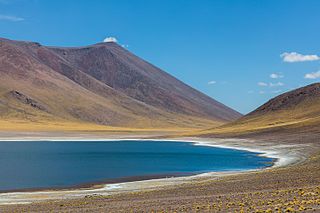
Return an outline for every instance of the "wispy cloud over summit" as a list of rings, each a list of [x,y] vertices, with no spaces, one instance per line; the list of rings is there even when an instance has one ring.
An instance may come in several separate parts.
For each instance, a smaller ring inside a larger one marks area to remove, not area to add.
[[[106,43],[111,42],[117,43],[118,42],[116,38],[114,37],[107,37],[102,41],[104,42],[108,42]]]

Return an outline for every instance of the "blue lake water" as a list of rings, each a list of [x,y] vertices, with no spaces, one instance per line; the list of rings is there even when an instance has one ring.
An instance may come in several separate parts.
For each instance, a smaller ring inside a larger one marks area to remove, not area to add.
[[[196,146],[191,143],[183,142],[127,141],[95,142],[0,142],[0,191],[45,188],[62,188],[83,185],[81,184],[104,182],[119,182],[137,179],[145,179],[157,177],[190,175],[212,171],[223,171],[256,169],[272,165],[273,159],[260,157],[255,153],[230,149],[207,147],[209,146]]]

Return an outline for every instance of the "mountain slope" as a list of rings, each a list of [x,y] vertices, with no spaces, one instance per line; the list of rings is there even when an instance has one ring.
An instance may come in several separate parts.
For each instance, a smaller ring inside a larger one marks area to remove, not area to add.
[[[239,134],[243,133],[271,131],[297,131],[320,132],[320,83],[315,83],[280,95],[272,99],[252,112],[235,121],[225,125],[200,132],[202,134],[230,134],[235,133]]]
[[[189,128],[201,128],[208,125],[216,125],[237,118],[239,114],[219,103],[185,85],[162,71],[153,68],[153,71],[148,70],[152,65],[137,58],[116,44],[99,44],[81,48],[52,48],[43,46],[37,43],[14,41],[0,38],[0,117],[2,122],[35,123],[47,125],[49,121],[58,125],[65,122],[105,125],[117,127],[162,128],[166,127]],[[114,53],[107,57],[103,56],[110,54],[109,48],[125,53],[120,60]],[[147,68],[141,70],[136,67],[140,64],[148,64]],[[136,59],[134,63],[130,61],[130,57]],[[95,72],[101,72],[100,76],[96,76]],[[82,54],[88,51],[93,55]],[[86,68],[80,62],[87,64]],[[80,50],[81,54],[74,54]],[[214,110],[209,109],[211,104]],[[103,64],[111,66],[99,66]],[[160,76],[162,80],[156,80]]]
[[[79,69],[98,80],[115,89],[124,93],[133,98],[158,108],[184,114],[199,116],[218,120],[227,121],[233,120],[239,117],[239,113],[237,113],[218,102],[186,85],[158,68],[139,58],[115,43],[101,43],[83,48],[50,48]]]

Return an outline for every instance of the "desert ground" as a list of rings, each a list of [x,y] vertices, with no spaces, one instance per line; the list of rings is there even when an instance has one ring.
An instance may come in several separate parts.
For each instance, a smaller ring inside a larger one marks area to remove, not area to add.
[[[300,212],[320,212],[320,136],[318,127],[312,131],[301,128],[293,130],[273,130],[256,133],[241,134],[233,137],[241,139],[236,143],[222,140],[221,145],[232,147],[244,147],[248,149],[256,149],[265,150],[271,147],[277,150],[287,150],[286,155],[300,156],[296,160],[269,169],[224,175],[215,175],[201,176],[184,181],[173,181],[174,184],[166,184],[153,187],[139,187],[139,183],[134,190],[124,190],[108,195],[95,193],[72,199],[59,199],[41,200],[26,204],[0,205],[0,212]],[[129,138],[157,138],[162,137],[173,138],[177,139],[177,133],[159,132],[150,133],[143,132],[139,135],[135,135],[130,132],[126,134],[99,132],[99,134],[87,132],[81,134],[56,132],[48,135],[52,138],[63,135],[67,138],[81,137],[90,138]],[[214,140],[218,136],[231,138],[231,134],[227,136],[219,135],[193,138],[193,140],[207,141]],[[2,139],[16,139],[22,136],[10,132],[2,133]],[[29,138],[49,136],[43,132],[36,135],[31,135]],[[250,139],[249,142],[242,139]]]

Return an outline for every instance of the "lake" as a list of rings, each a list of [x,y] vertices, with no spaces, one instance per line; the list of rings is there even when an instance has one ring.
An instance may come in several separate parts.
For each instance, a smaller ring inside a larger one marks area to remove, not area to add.
[[[214,171],[228,171],[257,169],[272,165],[274,159],[259,156],[255,153],[230,149],[193,145],[195,144],[187,142],[151,141],[137,141],[79,142],[47,142],[43,141],[31,142],[0,142],[0,191],[47,188],[64,188],[78,186],[85,184],[105,182],[121,182],[125,181],[165,177],[190,175]]]

